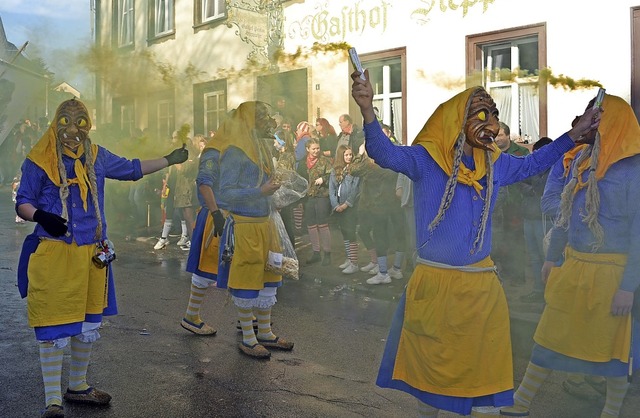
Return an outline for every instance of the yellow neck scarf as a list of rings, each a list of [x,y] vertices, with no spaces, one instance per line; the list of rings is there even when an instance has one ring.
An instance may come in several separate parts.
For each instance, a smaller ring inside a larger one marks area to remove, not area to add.
[[[440,105],[428,120],[411,145],[419,144],[425,148],[443,171],[450,177],[453,172],[455,146],[459,136],[463,132],[467,119],[467,103],[478,88],[474,87],[466,90]],[[470,169],[461,163],[456,181],[473,187],[479,195],[483,187],[479,182],[486,174],[486,158],[484,150],[473,148],[473,157],[476,169]],[[492,163],[500,156],[500,150],[494,145],[494,151],[491,155]]]
[[[56,186],[60,187],[62,183],[58,167],[58,155],[56,149],[56,137],[55,133],[56,123],[54,122],[48,129],[28,154],[27,158],[34,162],[37,166],[44,170],[48,177]],[[77,184],[79,188],[85,212],[87,209],[87,200],[88,192],[91,188],[85,165],[80,160],[85,151],[82,143],[79,148],[74,152],[63,146],[64,154],[74,159],[74,169],[77,177],[73,179],[67,179],[68,184]],[[98,145],[91,144],[94,163],[97,156],[98,150]]]

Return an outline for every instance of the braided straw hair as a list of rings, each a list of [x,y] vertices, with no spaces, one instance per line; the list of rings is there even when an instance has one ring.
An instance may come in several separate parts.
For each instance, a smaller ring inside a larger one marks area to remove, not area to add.
[[[601,144],[600,135],[598,131],[594,144],[586,147],[573,164],[572,171],[572,176],[569,182],[564,187],[561,195],[560,214],[555,225],[567,230],[569,226],[569,221],[571,216],[574,196],[578,188],[578,177],[580,174],[578,168],[582,163],[589,158],[591,159],[586,187],[585,205],[586,215],[582,215],[582,221],[587,224],[596,241],[592,245],[592,252],[596,251],[604,244],[604,231],[598,220],[598,216],[600,207],[600,197],[597,185],[596,173]]]
[[[61,141],[56,141],[57,160],[58,170],[60,177],[61,182],[61,186],[59,190],[59,194],[62,206],[62,211],[61,215],[64,219],[68,219],[67,199],[69,195],[69,187],[67,179],[67,175],[66,171],[62,157],[63,153],[63,145]]]
[[[89,179],[90,193],[92,200],[97,221],[97,226],[95,234],[95,238],[98,240],[102,239],[103,227],[102,217],[100,213],[97,189],[97,178],[95,172],[93,150],[90,138],[87,136],[84,142],[85,154],[85,162],[87,174]]]

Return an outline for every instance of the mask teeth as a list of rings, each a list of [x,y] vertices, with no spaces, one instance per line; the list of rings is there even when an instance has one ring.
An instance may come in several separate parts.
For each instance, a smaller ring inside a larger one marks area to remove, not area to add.
[[[486,142],[490,143],[494,142],[495,138],[494,137],[489,135],[490,136],[484,136],[484,135],[479,138],[478,138],[480,142]]]
[[[79,137],[77,135],[76,138],[75,138],[77,142],[80,142],[81,141]]]
[[[69,138],[68,137],[66,133],[63,133],[64,140],[65,139]]]

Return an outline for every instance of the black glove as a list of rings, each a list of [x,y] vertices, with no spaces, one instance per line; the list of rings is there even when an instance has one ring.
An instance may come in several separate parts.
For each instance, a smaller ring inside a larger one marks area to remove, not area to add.
[[[185,144],[180,148],[174,150],[169,154],[163,157],[168,160],[168,165],[170,166],[175,164],[179,164],[185,162],[188,158],[188,151]]]
[[[224,216],[220,210],[217,210],[211,213],[211,214],[213,218],[214,227],[214,231],[213,232],[216,237],[222,235],[225,223],[225,219]]]
[[[41,210],[37,210],[33,215],[33,220],[39,224],[44,228],[47,233],[54,237],[59,237],[67,233],[68,229],[66,224],[67,220],[55,214]]]

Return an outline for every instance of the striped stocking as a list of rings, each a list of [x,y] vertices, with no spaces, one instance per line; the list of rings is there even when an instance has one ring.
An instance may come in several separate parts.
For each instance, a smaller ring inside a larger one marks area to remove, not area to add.
[[[45,392],[45,398],[46,406],[53,404],[62,405],[61,381],[63,354],[63,350],[56,347],[52,342],[41,342],[39,345],[39,354]]]
[[[69,376],[69,388],[74,391],[82,391],[87,389],[90,387],[87,383],[87,372],[93,344],[92,342],[86,343],[81,341],[75,337],[71,337],[71,356]]]

